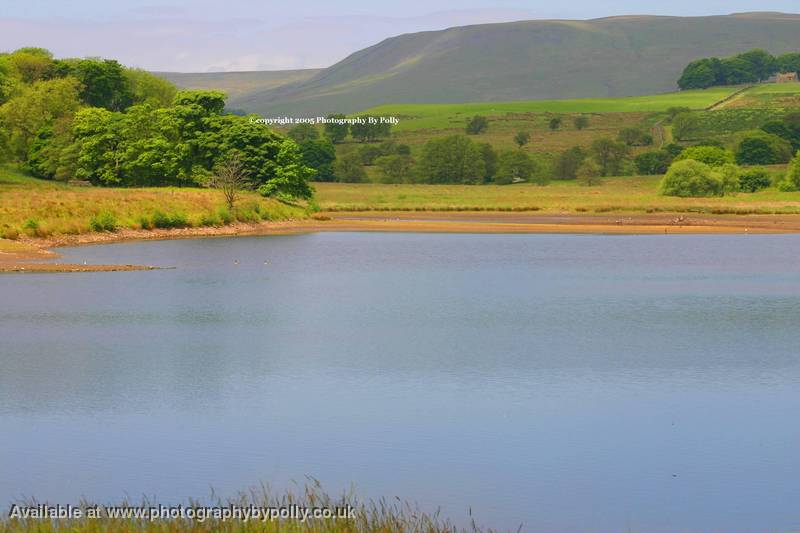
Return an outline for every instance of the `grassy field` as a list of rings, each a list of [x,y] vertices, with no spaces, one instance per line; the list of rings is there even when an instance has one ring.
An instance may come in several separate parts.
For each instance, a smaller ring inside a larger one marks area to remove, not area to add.
[[[305,217],[305,210],[263,198],[254,193],[244,193],[233,213],[227,210],[221,193],[215,190],[192,188],[141,188],[137,189],[78,187],[28,177],[10,167],[0,167],[0,238],[16,239],[20,234],[43,237],[55,234],[76,234],[120,228],[133,228],[215,226],[237,221],[250,222],[261,220],[282,220]]]
[[[544,187],[524,184],[511,186],[427,185],[340,184],[336,183],[317,184],[317,201],[323,211],[397,210],[442,211],[472,210],[485,211],[535,211],[543,213],[638,213],[661,212],[687,213],[800,214],[800,193],[780,192],[773,188],[756,193],[715,198],[677,198],[658,195],[657,189],[660,176],[608,178],[600,187],[583,187],[574,182],[554,181]]]
[[[462,129],[467,117],[478,114],[495,117],[506,115],[517,116],[529,114],[630,113],[643,113],[662,112],[671,107],[688,107],[692,109],[704,109],[725,98],[737,90],[737,87],[715,87],[709,89],[668,93],[644,96],[609,98],[595,98],[564,100],[544,100],[505,102],[484,102],[457,104],[394,104],[378,106],[365,110],[361,114],[396,116],[401,120],[395,129],[400,132],[424,129],[447,129],[456,125]]]
[[[757,85],[745,91],[724,105],[724,109],[767,109],[782,110],[800,107],[800,83],[783,83],[779,84],[771,83]]]

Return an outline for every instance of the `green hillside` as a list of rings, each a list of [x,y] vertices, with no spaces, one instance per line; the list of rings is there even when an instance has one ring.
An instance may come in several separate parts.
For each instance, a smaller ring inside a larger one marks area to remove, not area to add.
[[[800,50],[800,15],[769,13],[749,13],[727,16],[687,17],[624,16],[584,21],[529,21],[468,26],[397,36],[357,52],[306,80],[290,83],[276,88],[241,93],[231,99],[229,106],[265,115],[288,113],[307,116],[331,112],[352,112],[388,103],[439,103],[505,101],[540,99],[585,98],[639,95],[673,91],[684,66],[693,59],[713,55],[726,56],[760,46],[775,54]]]
[[[261,91],[275,88],[285,84],[304,81],[319,73],[321,69],[304,69],[302,70],[269,71],[235,72],[192,73],[160,72],[153,72],[158,76],[166,79],[182,89],[216,89],[225,91],[232,98],[256,91]]]
[[[588,113],[603,113],[662,112],[671,107],[687,107],[691,109],[704,109],[724,99],[736,91],[737,87],[716,87],[710,89],[659,94],[655,95],[614,98],[598,98],[501,102],[446,104],[388,104],[368,109],[363,113],[382,116],[394,116],[400,119],[396,131],[410,131],[422,129],[463,128],[466,117],[478,114],[490,116],[551,113],[565,114]]]

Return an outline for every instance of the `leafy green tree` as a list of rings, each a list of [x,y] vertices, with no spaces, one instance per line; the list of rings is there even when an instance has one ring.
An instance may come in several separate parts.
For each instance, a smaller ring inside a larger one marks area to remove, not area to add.
[[[525,131],[520,131],[515,134],[514,141],[518,146],[520,148],[529,143],[530,139],[530,134]]]
[[[690,159],[673,162],[660,184],[660,194],[668,196],[691,197],[723,196],[725,191],[723,180],[721,175],[713,170],[709,165],[695,160]]]
[[[711,58],[703,58],[689,63],[684,69],[681,76],[677,82],[680,89],[684,90],[697,89],[704,89],[715,85],[717,81],[717,75],[714,64]]]
[[[37,81],[23,89],[21,94],[0,106],[0,122],[7,133],[7,148],[12,157],[19,161],[25,161],[32,142],[42,129],[50,124],[59,117],[70,116],[80,107],[80,101],[78,97],[80,89],[80,83],[72,77],[60,79]]]
[[[652,135],[637,128],[629,127],[621,130],[618,135],[618,140],[629,146],[648,146],[652,144],[653,140]]]
[[[491,182],[497,172],[498,160],[498,156],[496,152],[489,143],[478,143],[478,149],[484,164],[484,182],[486,183]]]
[[[754,49],[738,55],[737,58],[745,62],[749,65],[748,71],[755,79],[755,81],[761,81],[766,80],[777,72],[779,68],[779,64],[773,56],[763,49]]]
[[[274,174],[270,177],[258,188],[258,192],[263,196],[281,199],[310,199],[313,195],[315,189],[308,183],[316,175],[314,170],[303,164],[297,144],[292,139],[286,139],[281,143],[274,167]]]
[[[224,92],[212,90],[182,90],[177,92],[173,100],[173,105],[177,106],[192,107],[200,111],[201,115],[219,115],[224,111],[226,95]]]
[[[470,135],[475,135],[483,133],[487,131],[489,126],[489,120],[484,116],[480,115],[476,115],[466,120],[467,122],[465,129],[466,133]]]
[[[590,158],[586,158],[581,164],[576,173],[577,177],[578,183],[584,186],[596,186],[602,184],[602,167],[594,160]]]
[[[782,180],[777,184],[780,191],[796,191],[800,190],[800,152],[799,150],[788,166],[786,174]]]
[[[377,158],[375,163],[380,170],[381,176],[381,181],[385,183],[401,183],[410,180],[413,173],[413,159],[407,155],[392,154],[394,155],[384,155]]]
[[[31,84],[35,82],[47,79],[53,64],[53,57],[51,52],[43,48],[31,47],[24,47],[16,50],[7,55],[6,61],[13,71],[24,84]]]
[[[740,173],[740,168],[736,165],[731,163],[727,163],[719,168],[714,170],[720,175],[722,186],[723,194],[734,194],[740,191],[740,183],[739,179]]]
[[[498,170],[494,178],[495,183],[500,184],[508,184],[525,181],[531,181],[535,175],[537,168],[536,164],[527,153],[519,150],[508,150],[500,153],[499,158]],[[544,184],[544,181],[537,181],[538,184]]]
[[[792,158],[792,147],[789,142],[776,135],[774,135],[758,130],[747,134],[742,138],[736,146],[735,153],[735,158],[737,163],[743,165],[764,165],[786,163]]]
[[[795,52],[784,54],[776,58],[776,63],[780,72],[785,73],[792,73],[790,72],[800,73],[800,53]]]
[[[582,130],[589,126],[589,118],[584,115],[581,115],[574,117],[573,122],[574,127],[578,130]]]
[[[335,180],[334,171],[334,163],[336,159],[336,154],[335,149],[331,141],[327,138],[320,138],[318,139],[307,139],[303,140],[298,143],[303,163],[316,171],[315,180],[318,181],[329,182]]]
[[[720,167],[726,164],[735,162],[734,154],[727,150],[716,146],[702,146],[694,146],[686,148],[675,158],[675,162],[689,159],[701,162],[712,167]]]
[[[172,104],[174,98],[177,92],[176,87],[169,81],[154,75],[142,69],[137,69],[125,68],[123,72],[132,96],[132,100],[134,104],[141,104],[146,103],[154,107],[166,107]]]
[[[771,183],[769,172],[764,167],[752,167],[742,170],[739,177],[740,189],[743,192],[747,192],[752,193],[770,187]]]
[[[79,61],[71,70],[71,74],[77,78],[82,84],[81,98],[88,106],[101,107],[114,111],[121,111],[133,104],[134,97],[122,66],[116,60],[84,59]]]
[[[357,152],[349,152],[337,158],[334,168],[334,173],[337,181],[348,183],[358,183],[367,181],[367,175],[361,163],[361,158]]]
[[[380,147],[373,145],[366,145],[359,147],[358,152],[361,159],[361,164],[367,166],[372,166],[377,158],[384,155]]]
[[[667,170],[673,159],[669,153],[663,150],[653,150],[637,155],[634,160],[636,167],[638,173],[644,175],[655,175],[664,174]]]
[[[288,130],[287,135],[296,142],[299,143],[308,140],[313,141],[319,139],[320,135],[318,130],[312,125],[308,123],[301,123],[294,126]]]
[[[553,167],[555,178],[565,180],[577,178],[577,172],[581,165],[587,157],[586,151],[581,146],[575,146],[568,149],[557,156],[554,162]]]
[[[429,140],[424,146],[419,166],[419,172],[424,182],[431,183],[474,183],[482,181],[485,174],[485,166],[481,151],[468,137],[461,135],[455,135],[447,137]]]
[[[361,117],[365,119],[363,124],[355,123],[350,126],[350,132],[353,137],[363,142],[374,141],[379,139],[388,137],[391,132],[391,123],[382,121],[381,117],[367,116]]]
[[[629,151],[628,147],[623,143],[614,141],[608,138],[601,138],[594,141],[591,146],[590,151],[595,161],[600,167],[602,176],[610,176],[619,175],[627,158]]]
[[[551,131],[555,131],[559,129],[561,127],[563,119],[560,117],[554,117],[549,120],[548,125],[548,126]]]
[[[329,121],[324,124],[324,134],[335,144],[342,142],[347,136],[351,126],[345,122],[341,122],[347,117],[343,114],[331,114],[326,117]]]

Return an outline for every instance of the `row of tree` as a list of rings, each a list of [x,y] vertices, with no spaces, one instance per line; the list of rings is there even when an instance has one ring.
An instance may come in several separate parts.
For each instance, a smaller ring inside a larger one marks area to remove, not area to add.
[[[128,69],[113,60],[93,59],[56,60],[46,49],[26,48],[0,56],[0,86],[4,87],[0,109],[0,153],[4,159],[17,162],[37,177],[62,180],[78,179],[104,186],[200,185],[208,183],[220,164],[234,158],[240,168],[244,184],[265,194],[307,198],[313,192],[307,182],[315,176],[315,170],[305,163],[297,142],[244,117],[225,113],[225,94],[217,91],[177,91],[174,86],[146,72]]]
[[[747,52],[724,58],[711,57],[699,59],[691,62],[684,69],[677,83],[682,90],[693,89],[702,89],[714,86],[753,83],[766,80],[779,72],[783,73],[800,72],[800,53],[788,53],[776,57],[761,49],[754,49]]]

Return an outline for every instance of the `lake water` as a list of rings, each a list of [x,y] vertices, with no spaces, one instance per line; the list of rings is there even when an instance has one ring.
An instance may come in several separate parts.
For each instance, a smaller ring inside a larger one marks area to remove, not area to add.
[[[352,487],[360,497],[398,496],[467,524],[470,506],[477,524],[534,531],[789,531],[800,527],[800,236],[665,236],[481,235],[325,233],[303,235],[129,243],[62,250],[67,261],[175,265],[175,270],[110,273],[2,275],[0,283],[0,508],[29,495],[53,503],[74,503],[82,496],[102,502],[146,495],[168,504],[211,494],[230,495],[263,482],[280,489],[313,475],[333,494]]]

